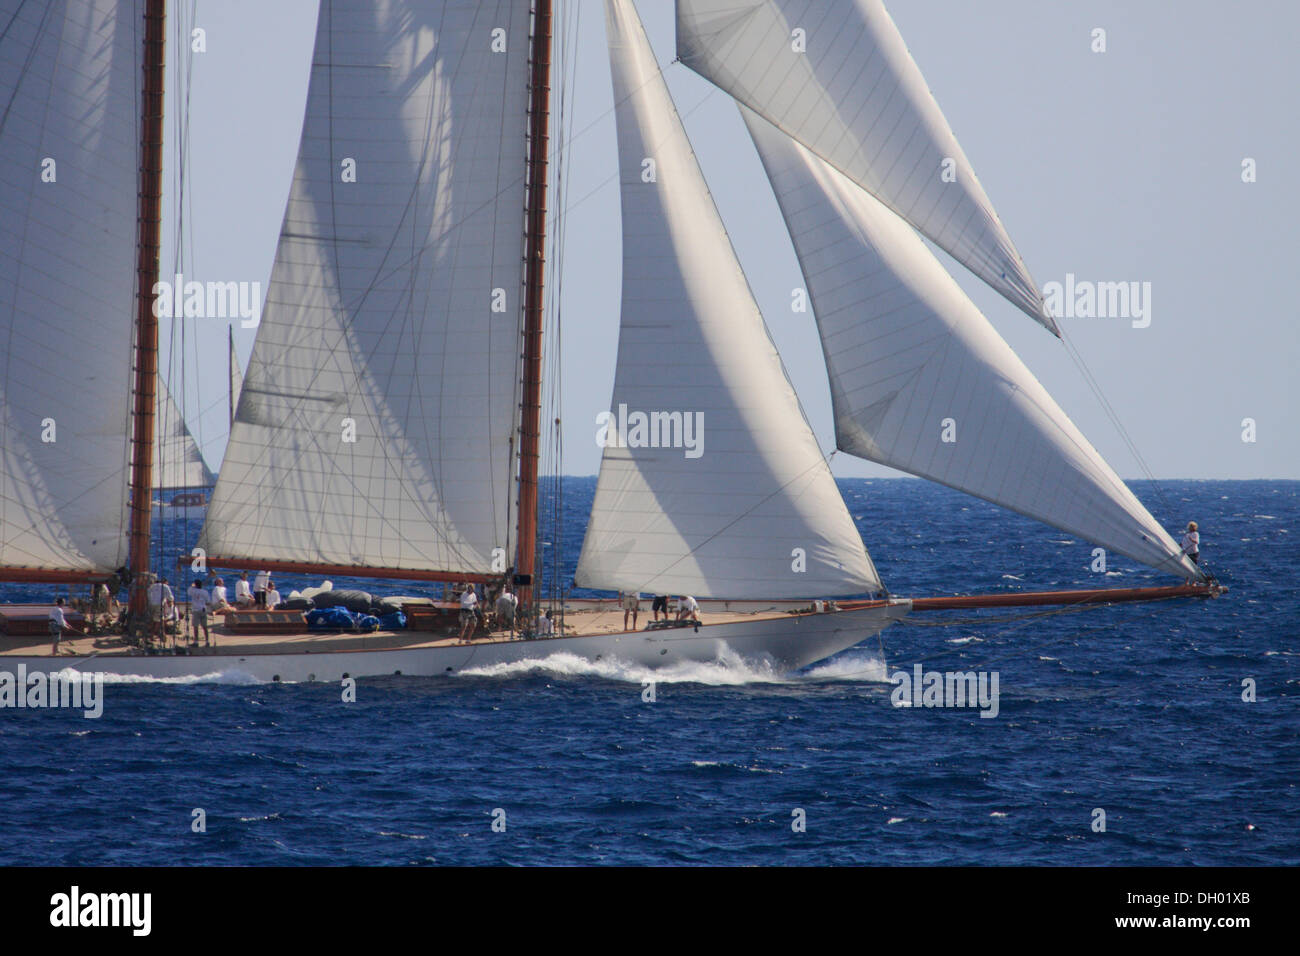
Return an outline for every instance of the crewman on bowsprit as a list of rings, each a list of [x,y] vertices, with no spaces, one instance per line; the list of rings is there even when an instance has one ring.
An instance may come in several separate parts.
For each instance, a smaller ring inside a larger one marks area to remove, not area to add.
[[[1188,524],[1182,540],[1182,550],[1191,560],[1195,564],[1199,564],[1199,535],[1196,522],[1191,520]]]

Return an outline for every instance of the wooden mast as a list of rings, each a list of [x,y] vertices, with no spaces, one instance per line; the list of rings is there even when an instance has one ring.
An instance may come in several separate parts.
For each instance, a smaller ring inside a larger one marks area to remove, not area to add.
[[[152,470],[158,348],[158,322],[153,310],[153,289],[158,280],[162,177],[165,32],[165,0],[146,0],[138,207],[137,323],[136,327],[134,428],[130,499],[130,529],[128,566],[133,576],[129,606],[132,616],[139,620],[147,610],[152,494]]]
[[[521,417],[517,549],[516,572],[521,582],[518,595],[521,605],[532,606],[536,545],[541,401],[543,297],[549,131],[550,59],[552,0],[535,0],[531,52],[530,113],[525,248],[525,273],[522,412]]]

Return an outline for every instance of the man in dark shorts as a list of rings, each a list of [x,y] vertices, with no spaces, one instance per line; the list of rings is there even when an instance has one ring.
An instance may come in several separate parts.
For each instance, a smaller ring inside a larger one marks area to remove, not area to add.
[[[662,610],[665,621],[669,620],[668,599],[668,595],[656,595],[653,600],[652,606],[653,620],[659,621],[659,614]]]

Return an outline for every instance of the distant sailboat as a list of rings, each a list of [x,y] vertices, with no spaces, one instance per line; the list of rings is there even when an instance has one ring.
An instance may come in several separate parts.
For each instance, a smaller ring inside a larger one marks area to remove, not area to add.
[[[518,586],[530,631],[543,604],[536,574],[551,1],[322,0],[299,156],[258,336],[238,399],[231,342],[232,433],[199,544],[211,565],[287,572]],[[285,681],[386,673],[429,674],[564,651],[657,664],[738,654],[791,669],[866,640],[911,609],[912,601],[889,597],[834,482],[752,296],[631,1],[605,2],[618,137],[623,228],[623,291],[612,416],[575,583],[584,587],[704,598],[703,624],[637,631],[595,624],[600,603],[570,600],[556,606],[575,625],[551,639],[520,642],[500,633],[468,645],[396,634],[345,646],[320,638],[250,644],[200,657],[114,657],[112,668],[151,674],[207,673],[226,666]],[[1218,593],[1106,464],[927,250],[918,229],[1053,333],[1057,327],[879,0],[679,0],[679,58],[738,100],[790,230],[822,334],[840,449],[988,499],[1195,583],[1159,595]],[[7,15],[22,28],[0,43],[1,65],[69,49],[88,62],[122,46],[134,28],[123,3],[67,1],[88,16],[69,48],[22,8]],[[124,495],[125,402],[120,381],[103,386],[123,421],[93,448],[119,456],[97,462]],[[74,567],[82,577],[110,568],[125,546],[125,529]],[[47,536],[73,488],[59,498],[23,499]],[[0,292],[35,284],[25,247]],[[85,242],[83,265],[104,271],[117,245]],[[57,220],[61,204],[36,205],[40,187],[22,182],[30,215]],[[0,563],[12,564],[17,531],[6,510]],[[6,391],[5,417],[36,415],[29,399],[12,406]],[[8,64],[0,76],[22,93],[26,73]],[[941,418],[952,416],[965,439],[943,441]],[[77,126],[63,135],[84,144],[90,132]],[[4,462],[21,480],[27,458]],[[47,451],[40,463],[53,472],[61,458]]]

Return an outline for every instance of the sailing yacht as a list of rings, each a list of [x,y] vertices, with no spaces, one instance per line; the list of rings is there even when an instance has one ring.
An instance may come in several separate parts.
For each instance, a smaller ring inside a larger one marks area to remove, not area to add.
[[[264,310],[197,552],[210,567],[431,582],[517,586],[528,629],[547,602],[539,577],[537,527],[549,139],[551,0],[322,0],[299,153]],[[265,680],[321,680],[394,673],[430,675],[560,653],[657,665],[735,656],[793,670],[868,639],[912,610],[914,601],[889,595],[841,497],[753,297],[631,0],[604,2],[616,117],[623,230],[622,295],[612,408],[632,410],[611,420],[575,581],[579,587],[699,597],[703,621],[627,632],[607,602],[549,599],[566,623],[554,637],[527,641],[499,632],[462,645],[451,632],[394,631],[364,635],[239,631],[193,653],[149,653],[110,641],[75,641],[70,667],[166,677],[240,671]],[[1189,581],[1159,596],[1216,593],[924,247],[924,234],[1048,330],[1059,331],[880,0],[678,0],[678,59],[737,100],[783,213],[810,292],[831,385],[838,449],[983,497]],[[69,444],[38,448],[31,429],[55,395],[5,386],[1,578],[56,581],[95,580],[125,561],[135,573],[133,620],[142,621],[150,529],[137,506],[151,473],[157,333],[147,302],[157,274],[157,162],[160,150],[162,0],[61,0],[44,12],[3,0],[0,81],[12,104],[0,132],[6,202],[30,223],[0,258],[0,302],[9,302],[9,365],[53,363],[57,335],[24,325],[56,293],[69,335],[82,315],[111,315],[96,328],[122,377],[101,374],[92,391],[56,398],[74,433]],[[103,164],[62,194],[11,171],[33,169],[54,140],[68,165]],[[133,119],[140,7],[147,28],[141,120]],[[121,246],[135,228],[137,172],[141,227],[134,285]],[[102,228],[75,232],[69,224],[78,200],[102,216]],[[704,443],[693,456],[674,440],[683,422],[700,422]],[[55,256],[68,269],[114,282],[73,278],[53,293],[49,263]],[[3,651],[33,667],[54,663],[25,644]],[[940,418],[953,418],[963,438],[948,442]]]

